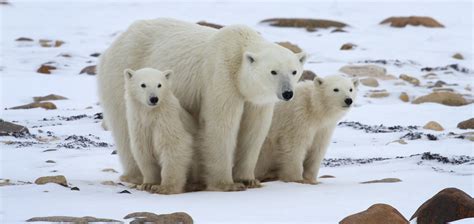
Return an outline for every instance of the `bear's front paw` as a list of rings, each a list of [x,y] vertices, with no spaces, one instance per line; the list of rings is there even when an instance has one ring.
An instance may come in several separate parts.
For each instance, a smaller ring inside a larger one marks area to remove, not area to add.
[[[248,188],[261,188],[262,186],[259,180],[255,179],[250,179],[252,180],[236,180],[235,182],[241,183],[245,185]]]
[[[147,183],[138,185],[137,186],[136,188],[139,190],[143,191],[152,192],[152,188],[155,186],[157,186],[157,184]]]
[[[243,191],[247,189],[245,185],[242,183],[219,183],[221,184],[209,185],[208,186],[208,190],[211,191]]]
[[[172,194],[176,194],[183,193],[182,189],[179,188],[175,186],[167,185],[155,185],[151,187],[151,192],[153,193],[169,195]]]
[[[302,180],[294,181],[298,183],[305,184],[316,185],[320,183],[321,182],[316,181],[315,179],[313,180],[304,179]]]

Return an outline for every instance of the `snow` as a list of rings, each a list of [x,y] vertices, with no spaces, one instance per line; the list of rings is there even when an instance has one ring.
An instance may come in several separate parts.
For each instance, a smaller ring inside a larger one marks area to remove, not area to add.
[[[401,92],[407,92],[412,98],[430,93],[432,89],[397,84],[400,80],[379,81],[381,86],[375,89],[385,89],[392,94],[383,100],[362,97],[372,88],[362,86],[356,105],[342,121],[356,121],[366,125],[405,126],[413,125],[422,126],[432,120],[439,122],[446,130],[441,132],[416,130],[441,136],[437,142],[425,139],[405,140],[409,144],[390,143],[408,132],[380,133],[368,133],[348,127],[338,127],[326,158],[389,158],[381,161],[365,164],[344,164],[340,166],[321,168],[320,175],[333,175],[337,178],[321,179],[322,183],[316,186],[275,182],[265,183],[263,188],[237,192],[199,192],[168,196],[151,194],[120,186],[107,186],[100,183],[107,180],[118,181],[119,173],[101,172],[106,168],[121,169],[116,155],[111,155],[114,146],[73,149],[58,147],[70,135],[85,136],[99,142],[114,143],[110,133],[102,130],[99,120],[92,117],[101,110],[97,100],[95,77],[78,73],[83,67],[96,64],[98,59],[88,55],[105,50],[118,34],[135,20],[162,17],[171,17],[192,22],[204,20],[225,25],[240,23],[253,27],[271,41],[289,41],[297,44],[311,55],[306,68],[321,76],[337,73],[340,67],[366,60],[400,60],[404,66],[382,65],[393,75],[407,74],[419,78],[423,85],[432,80],[421,78],[428,72],[420,72],[421,68],[456,64],[473,70],[473,3],[469,1],[427,1],[415,2],[393,1],[375,2],[371,1],[275,2],[266,1],[250,2],[207,1],[203,2],[99,1],[12,1],[12,6],[0,6],[0,53],[1,108],[7,108],[32,102],[31,97],[52,94],[66,96],[70,100],[54,101],[59,109],[48,111],[41,109],[19,110],[1,110],[0,118],[27,126],[32,134],[47,138],[47,130],[61,139],[17,149],[6,141],[37,141],[33,139],[17,139],[13,137],[0,137],[0,178],[9,179],[13,182],[24,181],[34,182],[37,177],[49,175],[65,175],[71,185],[81,189],[77,192],[55,184],[39,185],[29,184],[0,187],[0,223],[21,223],[31,217],[56,215],[104,217],[121,220],[126,214],[137,211],[147,211],[159,214],[183,211],[189,213],[197,223],[336,223],[351,214],[365,210],[374,203],[385,203],[394,206],[408,219],[424,201],[446,187],[456,187],[473,196],[473,144],[469,141],[448,136],[449,131],[459,134],[467,131],[456,128],[458,122],[474,117],[473,106],[451,107],[435,104],[405,104],[397,98]],[[348,23],[347,33],[330,33],[331,29],[309,33],[302,29],[270,27],[257,22],[272,17],[306,17],[332,19]],[[431,16],[445,25],[445,29],[432,29],[420,27],[393,28],[377,24],[388,16],[406,16],[410,15]],[[453,71],[448,74],[437,72],[439,79],[458,86],[448,86],[472,100],[472,92],[464,88],[468,85],[474,88],[473,75]],[[424,160],[418,155],[425,152],[437,153],[450,159],[468,155],[472,162],[456,165]],[[36,73],[37,67],[48,61],[54,61],[58,67],[50,76]],[[58,48],[41,48],[37,39],[63,40],[67,43]],[[360,182],[389,177],[400,178],[402,183],[359,184]],[[358,44],[357,49],[350,51],[339,51],[340,46],[348,42]],[[72,121],[60,120],[57,116],[66,117],[85,114],[90,117]],[[13,41],[19,37],[31,37],[35,42],[22,43]],[[459,51],[466,59],[457,60],[450,57]],[[61,53],[71,54],[72,58],[58,57]],[[117,194],[127,188],[132,194]],[[53,147],[56,151],[42,152]],[[57,163],[45,163],[50,159]]]

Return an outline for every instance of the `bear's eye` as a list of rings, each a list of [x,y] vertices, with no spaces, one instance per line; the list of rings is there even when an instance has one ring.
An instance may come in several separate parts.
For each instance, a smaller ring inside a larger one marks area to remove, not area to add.
[[[351,92],[354,90],[351,88],[350,91]]]
[[[273,70],[271,72],[272,75],[277,75],[277,72]]]
[[[146,88],[146,85],[145,84],[141,84],[141,86],[142,88]]]
[[[159,83],[157,87],[160,88],[161,88],[162,85],[160,84]]]
[[[294,75],[298,74],[297,73],[297,71],[295,70],[291,73]]]
[[[339,92],[339,90],[340,89],[336,88],[332,90],[335,92]]]

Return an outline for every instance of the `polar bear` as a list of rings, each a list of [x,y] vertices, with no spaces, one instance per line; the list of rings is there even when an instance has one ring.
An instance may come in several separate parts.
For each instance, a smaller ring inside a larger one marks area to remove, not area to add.
[[[170,70],[162,72],[158,70],[150,68],[144,68],[136,71],[129,69],[124,70],[125,87],[125,92],[126,120],[128,124],[131,147],[131,152],[143,176],[143,184],[139,186],[140,189],[164,194],[182,193],[184,189],[193,154],[193,141],[194,127],[192,125],[193,118],[181,107],[179,101],[173,94],[170,87],[169,77],[173,73]]]
[[[295,182],[313,184],[317,183],[316,177],[319,171],[320,166],[329,145],[334,130],[339,120],[347,113],[354,101],[357,95],[357,89],[359,82],[357,79],[351,79],[337,75],[334,75],[323,78],[317,77],[312,81],[306,81],[298,83],[294,100],[286,103],[277,103],[275,109],[271,127],[260,154],[255,172],[256,176],[259,180],[267,180],[278,179],[287,182]]]
[[[208,190],[225,191],[244,190],[248,187],[260,187],[260,182],[255,179],[254,172],[259,152],[270,127],[274,103],[280,100],[292,100],[294,88],[303,71],[303,65],[307,57],[305,53],[294,53],[287,49],[264,39],[260,34],[247,26],[237,25],[227,26],[219,30],[173,19],[140,20],[131,25],[112,45],[102,56],[98,68],[98,80],[99,96],[104,112],[104,117],[115,139],[117,149],[124,171],[121,180],[133,182],[141,182],[141,175],[129,149],[128,130],[125,120],[124,103],[120,100],[123,94],[123,77],[118,75],[126,68],[136,69],[141,67],[164,68],[174,70],[172,90],[183,106],[198,122],[199,133],[198,152],[201,164],[203,180]]]

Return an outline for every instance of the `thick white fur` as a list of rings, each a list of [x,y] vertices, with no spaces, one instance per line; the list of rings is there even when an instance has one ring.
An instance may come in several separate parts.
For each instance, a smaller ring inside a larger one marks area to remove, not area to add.
[[[128,124],[131,147],[131,152],[143,176],[143,183],[140,188],[158,193],[167,194],[182,193],[184,189],[193,154],[193,137],[195,126],[193,126],[192,118],[180,105],[179,101],[173,94],[171,90],[171,84],[168,79],[171,74],[171,71],[162,72],[151,68],[145,68],[135,71],[128,69],[124,71],[125,79],[125,92],[126,120]],[[152,104],[149,99],[156,96],[158,100],[157,104]]]
[[[285,48],[265,40],[255,31],[245,26],[228,26],[219,30],[190,23],[169,19],[158,19],[134,22],[112,45],[103,55],[99,67],[98,76],[100,97],[104,112],[104,116],[113,133],[124,170],[122,179],[139,182],[140,173],[129,150],[127,127],[125,120],[124,105],[121,101],[123,93],[123,79],[121,75],[123,69],[147,67],[174,70],[172,90],[183,106],[199,123],[198,152],[203,170],[203,177],[208,190],[217,190],[228,191],[245,189],[244,182],[250,187],[260,186],[254,175],[254,171],[259,152],[270,126],[274,103],[281,99],[283,91],[292,90],[302,73],[302,66],[307,56],[303,53],[295,54]],[[277,75],[270,74],[272,70],[278,71]]]
[[[287,182],[294,182],[316,184],[318,179],[316,179],[320,166],[331,140],[332,134],[339,120],[345,115],[349,108],[345,102],[346,97],[355,100],[357,93],[358,80],[353,80],[337,75],[321,78],[317,77],[312,81],[299,82],[296,88],[296,95],[293,101],[286,103],[277,103],[275,109],[271,127],[261,151],[256,169],[256,177],[260,180],[271,180],[278,179]],[[337,93],[333,90],[337,88]]]

